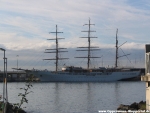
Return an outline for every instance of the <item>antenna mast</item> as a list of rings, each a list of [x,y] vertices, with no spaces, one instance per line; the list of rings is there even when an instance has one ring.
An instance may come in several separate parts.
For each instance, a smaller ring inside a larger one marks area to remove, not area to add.
[[[76,50],[79,51],[88,51],[88,56],[86,57],[74,57],[77,58],[87,58],[88,62],[87,60],[87,69],[89,69],[90,65],[90,58],[102,58],[100,57],[91,57],[91,51],[96,50],[101,50],[99,49],[90,49],[93,48],[99,48],[97,47],[91,47],[91,38],[98,38],[96,37],[91,37],[90,33],[93,32],[97,32],[95,31],[91,31],[90,27],[92,26],[90,25],[95,25],[96,24],[91,24],[90,22],[90,18],[89,21],[89,23],[87,24],[85,24],[82,26],[87,25],[88,25],[89,30],[87,31],[81,31],[84,32],[88,32],[88,37],[80,37],[83,38],[88,38],[88,47],[77,47],[80,48],[86,48],[88,49],[80,50]]]
[[[55,63],[56,65],[54,66],[56,66],[55,70],[57,73],[58,69],[58,60],[62,60],[67,59],[69,58],[59,58],[58,54],[60,53],[58,52],[69,52],[67,51],[60,51],[60,49],[68,49],[66,48],[59,48],[58,45],[58,40],[61,39],[65,39],[63,38],[59,38],[57,37],[58,33],[64,33],[62,32],[58,32],[57,29],[57,24],[56,27],[56,32],[48,32],[51,33],[55,33],[56,34],[56,38],[52,39],[46,39],[49,40],[56,40],[56,48],[52,49],[45,49],[48,50],[54,50],[56,51],[46,52],[44,53],[56,53],[56,55],[55,59],[42,59],[45,60],[55,60],[56,61]]]

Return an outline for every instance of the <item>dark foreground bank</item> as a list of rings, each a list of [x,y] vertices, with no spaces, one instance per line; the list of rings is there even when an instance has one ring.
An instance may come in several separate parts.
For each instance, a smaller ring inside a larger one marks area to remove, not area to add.
[[[7,103],[7,113],[27,113],[22,109],[17,109],[19,108],[10,103]],[[0,102],[0,113],[2,113],[4,107],[4,103],[2,102]]]
[[[121,104],[117,109],[118,110],[146,110],[146,102],[144,101],[142,101],[138,103],[135,102],[130,105],[125,105]]]

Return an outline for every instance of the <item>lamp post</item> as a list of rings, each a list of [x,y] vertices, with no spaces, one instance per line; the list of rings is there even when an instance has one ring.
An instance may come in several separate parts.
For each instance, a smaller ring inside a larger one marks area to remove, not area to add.
[[[1,51],[4,51],[4,69],[3,82],[3,100],[5,107],[4,105],[3,113],[6,113],[6,109],[8,100],[7,89],[7,71],[6,73],[7,69],[7,58],[5,58],[5,52],[6,50],[2,48],[0,48]],[[5,64],[6,64],[6,65],[5,66]]]
[[[7,109],[8,97],[7,84],[7,58],[3,58],[5,59],[5,67],[6,65],[5,70],[5,84],[4,82],[5,86],[5,104],[4,108],[3,113],[7,113]]]
[[[17,59],[17,72],[18,70],[18,59],[19,55],[16,55]]]
[[[3,81],[3,101],[4,103],[5,91],[5,49],[1,48],[0,49],[2,51],[4,51],[4,68]]]
[[[18,68],[18,59],[19,55],[16,55],[17,59],[17,80],[19,80]]]

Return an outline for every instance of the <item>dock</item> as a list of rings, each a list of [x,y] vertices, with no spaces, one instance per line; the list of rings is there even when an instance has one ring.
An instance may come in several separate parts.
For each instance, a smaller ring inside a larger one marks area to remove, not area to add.
[[[19,82],[25,81],[28,76],[26,72],[24,71],[7,71],[7,75],[8,79],[7,77],[8,82],[13,82],[17,81],[17,82],[21,81]],[[3,73],[3,71],[0,71],[0,82],[4,81],[3,80],[4,71]]]

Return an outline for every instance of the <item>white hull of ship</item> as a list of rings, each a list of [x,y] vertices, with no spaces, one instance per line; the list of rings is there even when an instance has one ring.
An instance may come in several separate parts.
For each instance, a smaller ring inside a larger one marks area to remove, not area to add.
[[[62,73],[57,73],[46,71],[33,71],[27,74],[32,74],[38,78],[42,82],[105,82],[118,81],[123,79],[127,79],[139,76],[140,75],[140,71],[133,71],[119,72],[103,73],[98,73],[100,74],[91,73],[87,74],[85,73],[83,74],[79,73],[81,74],[75,73],[66,73],[60,72]]]

